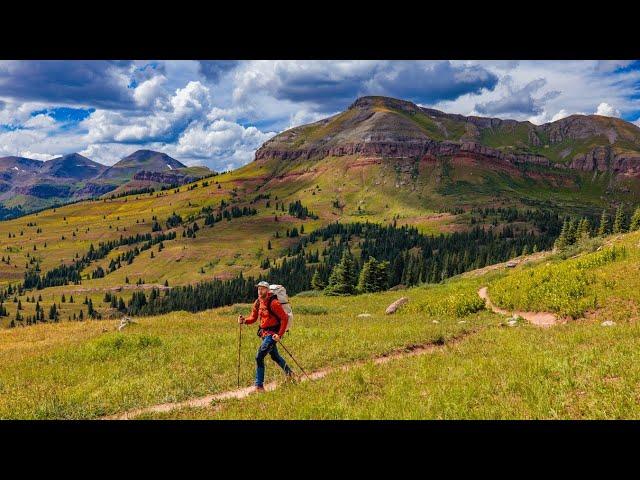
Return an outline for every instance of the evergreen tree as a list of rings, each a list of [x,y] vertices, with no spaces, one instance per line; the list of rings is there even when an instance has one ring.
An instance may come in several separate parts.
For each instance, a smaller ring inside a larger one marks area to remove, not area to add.
[[[640,229],[640,207],[637,207],[631,219],[630,224],[629,230],[631,231],[635,231]]]
[[[588,218],[582,218],[579,223],[576,235],[578,241],[582,241],[589,238],[591,234],[591,225]]]
[[[373,257],[369,257],[369,259],[364,263],[359,275],[358,283],[356,289],[358,293],[364,293],[375,292],[377,284],[376,277],[378,264],[377,260]]]
[[[326,286],[323,280],[319,270],[316,270],[312,278],[311,282],[311,286],[313,290],[319,290],[317,291],[323,290]]]
[[[613,233],[615,234],[620,233],[624,233],[626,230],[626,224],[625,220],[626,220],[624,211],[621,204],[619,205],[616,211],[613,227]]]
[[[609,217],[606,211],[607,210],[603,210],[600,220],[600,222],[598,230],[598,236],[604,236],[610,233],[610,222]]]
[[[569,245],[568,240],[570,225],[569,220],[565,220],[562,227],[560,234],[554,243],[554,250],[561,250],[565,248],[565,247]]]
[[[354,293],[356,281],[355,262],[350,250],[345,249],[340,261],[332,270],[327,287],[325,288],[325,292],[329,295],[350,295]]]

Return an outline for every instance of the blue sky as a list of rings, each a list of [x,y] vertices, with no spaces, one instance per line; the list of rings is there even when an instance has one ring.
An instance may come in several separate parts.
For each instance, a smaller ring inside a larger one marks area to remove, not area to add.
[[[137,149],[146,148],[160,150],[187,164],[203,164],[218,170],[236,168],[252,160],[255,151],[263,142],[287,128],[315,121],[343,110],[360,95],[388,95],[452,113],[528,120],[537,125],[577,113],[616,116],[640,125],[640,61],[228,61],[179,61],[143,60],[138,61],[0,61],[0,156],[17,155],[44,160],[67,153],[78,152],[96,161],[109,165]]]

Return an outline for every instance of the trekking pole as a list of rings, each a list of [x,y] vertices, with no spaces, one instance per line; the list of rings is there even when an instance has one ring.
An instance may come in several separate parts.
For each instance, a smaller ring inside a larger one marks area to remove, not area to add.
[[[300,365],[293,355],[292,355],[286,347],[282,342],[280,339],[280,344],[284,349],[286,352],[293,360],[298,367],[307,378],[308,380],[312,380],[310,378]]]
[[[241,349],[242,325],[243,324],[239,323],[238,338],[238,348],[237,369],[237,383],[238,389],[240,386],[240,367]]]

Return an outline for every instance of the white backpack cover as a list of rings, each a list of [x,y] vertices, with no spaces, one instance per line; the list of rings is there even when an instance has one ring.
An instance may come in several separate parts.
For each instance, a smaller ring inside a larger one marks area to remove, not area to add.
[[[275,295],[278,301],[281,305],[283,309],[288,315],[288,319],[287,330],[291,329],[293,317],[293,313],[285,287],[281,285],[275,284],[269,285],[269,288],[271,293]]]

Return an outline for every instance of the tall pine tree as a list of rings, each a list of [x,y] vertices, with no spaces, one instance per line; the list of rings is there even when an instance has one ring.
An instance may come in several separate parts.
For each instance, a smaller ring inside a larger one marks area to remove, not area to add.
[[[350,295],[354,293],[356,281],[356,271],[354,258],[349,249],[345,249],[340,262],[332,270],[327,287],[325,289],[325,293],[329,295]]]
[[[613,227],[613,233],[615,234],[620,233],[624,233],[626,230],[626,220],[624,211],[622,205],[619,205],[616,211]]]

